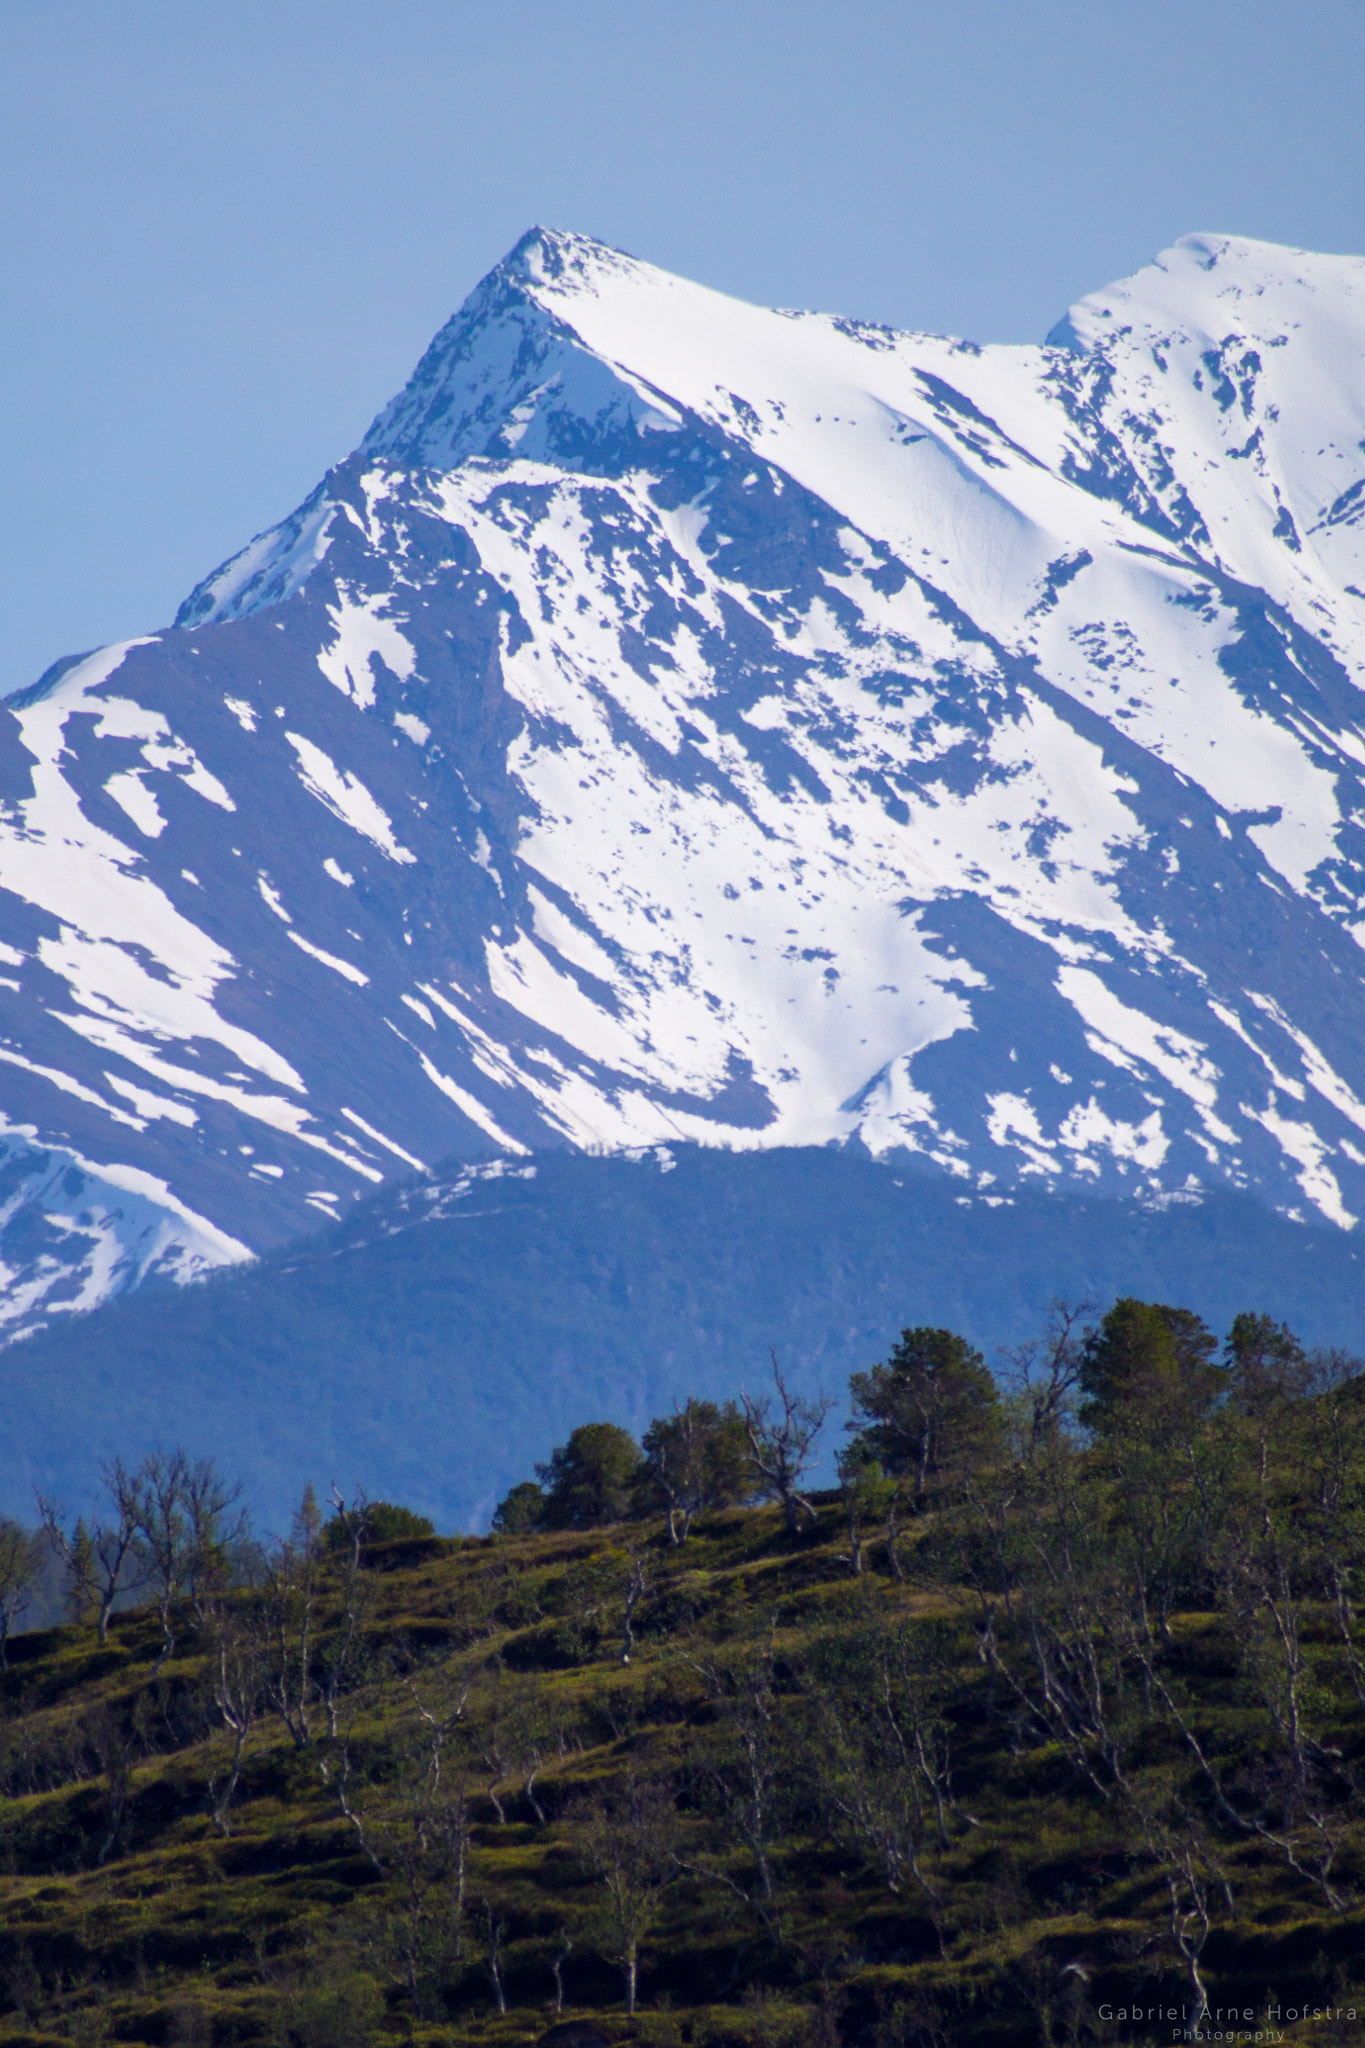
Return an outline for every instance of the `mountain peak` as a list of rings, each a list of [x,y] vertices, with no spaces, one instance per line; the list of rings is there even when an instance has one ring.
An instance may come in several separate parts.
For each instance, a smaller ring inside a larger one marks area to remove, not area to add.
[[[1225,1185],[1350,1229],[1365,1211],[1365,265],[1206,234],[1073,309],[1075,348],[997,347],[746,305],[576,235],[534,229],[477,288],[367,435],[294,514],[200,586],[171,633],[97,658],[0,724],[0,887],[9,891],[0,977],[0,1062],[11,1075],[7,1132],[53,1228],[39,1261],[9,1263],[39,1291],[79,1262],[51,1250],[86,1233],[90,1289],[198,1246],[259,1248],[425,1161],[694,1142],[737,1149],[853,1142],[953,1177],[974,1200],[1007,1202],[1027,1182],[1172,1201]],[[133,1186],[168,1219],[169,1249],[119,1201]]]
[[[1220,343],[1231,334],[1279,346],[1288,331],[1302,326],[1309,311],[1316,325],[1335,325],[1345,320],[1354,338],[1365,309],[1365,259],[1314,253],[1250,238],[1199,232],[1181,238],[1136,273],[1078,301],[1048,337],[1069,346],[1098,346],[1124,325],[1142,329],[1157,338],[1178,334]]]
[[[483,280],[429,346],[408,384],[372,423],[359,452],[413,467],[448,468],[471,456],[506,457],[515,449],[543,452],[543,433],[525,444],[531,409],[601,426],[612,412],[634,420],[636,388],[604,365],[577,335],[571,316],[575,305],[596,295],[606,279],[640,281],[664,276],[589,237],[534,227]]]
[[[585,234],[537,225],[528,230],[489,275],[490,279],[501,275],[518,277],[531,286],[590,287],[595,274],[610,268],[629,268],[644,270],[652,268],[613,246]]]

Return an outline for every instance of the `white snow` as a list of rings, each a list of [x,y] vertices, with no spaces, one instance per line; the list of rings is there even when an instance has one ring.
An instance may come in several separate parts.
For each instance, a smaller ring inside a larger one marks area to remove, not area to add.
[[[318,655],[318,665],[324,675],[362,710],[375,703],[376,682],[373,663],[377,656],[401,681],[413,674],[415,651],[394,621],[384,616],[392,601],[390,593],[380,593],[356,602],[345,584],[338,584],[338,603],[327,610],[338,637],[333,644]]]
[[[420,1065],[428,1080],[459,1107],[472,1121],[497,1143],[511,1153],[524,1156],[528,1149],[505,1132],[477,1098],[435,1067],[426,1054],[415,1047]]]
[[[195,627],[248,614],[261,603],[281,603],[296,591],[324,558],[330,544],[330,530],[339,508],[323,496],[317,504],[304,509],[281,526],[257,537],[211,577],[196,594],[203,602]]]
[[[353,1110],[343,1105],[341,1112],[342,1116],[366,1134],[369,1138],[419,1172],[427,1171],[426,1164],[374,1127]]]
[[[149,1121],[164,1118],[186,1127],[193,1127],[198,1121],[197,1112],[188,1105],[144,1089],[107,1070],[103,1078],[115,1093],[132,1103],[140,1115]]]
[[[1208,1058],[1206,1048],[1173,1028],[1156,1024],[1150,1017],[1121,1001],[1091,970],[1063,967],[1055,978],[1059,990],[1091,1028],[1088,1035],[1095,1049],[1118,1065],[1130,1068],[1133,1061],[1150,1067],[1204,1111],[1213,1111],[1217,1104],[1219,1071]]]
[[[131,648],[148,642],[129,642],[91,657],[68,673],[50,694],[16,714],[24,746],[33,758],[33,794],[0,822],[0,884],[59,922],[58,934],[39,941],[38,958],[65,982],[82,1016],[62,1019],[89,1036],[96,1018],[120,1017],[123,1035],[146,1030],[160,1043],[176,1039],[217,1041],[236,1058],[275,1082],[302,1090],[302,1080],[282,1058],[254,1034],[226,1022],[214,1009],[214,992],[236,969],[230,955],[181,914],[120,841],[88,821],[62,768],[67,720],[93,712],[121,737],[153,737],[163,722],[124,700],[105,700],[94,694],[115,672]]]
[[[280,895],[263,874],[258,877],[257,888],[263,900],[274,915],[287,925],[292,924],[293,920],[284,906]]]
[[[335,817],[368,840],[393,861],[406,864],[415,863],[416,856],[397,842],[390,819],[356,775],[337,767],[323,749],[301,735],[287,730],[285,736],[299,757],[299,780]]]
[[[291,942],[311,957],[322,963],[354,985],[365,987],[369,982],[369,976],[349,962],[324,950],[291,929],[287,935]]]
[[[140,1131],[146,1129],[146,1120],[132,1115],[106,1102],[94,1091],[66,1072],[35,1061],[11,1047],[0,1045],[0,1062],[17,1067],[48,1081],[61,1092],[107,1113],[113,1121],[129,1125]]]
[[[974,1190],[1020,1179],[1187,1191],[1191,1173],[1291,1199],[1349,1228],[1365,1205],[1365,987],[1336,940],[1365,926],[1365,263],[1205,235],[1074,308],[1051,346],[986,348],[741,305],[582,239],[546,233],[525,246],[369,433],[368,454],[209,579],[183,614],[195,628],[90,656],[16,717],[34,783],[0,811],[0,884],[36,915],[0,960],[42,970],[6,993],[41,1006],[42,1043],[11,1030],[0,1058],[117,1140],[207,1144],[205,1101],[378,1180],[377,1156],[421,1163],[340,1100],[366,1099],[381,1016],[406,1047],[383,1124],[453,1144],[465,1117],[511,1155],[534,1129],[588,1148],[651,1148],[681,1138],[741,1147],[845,1141],[914,1149]],[[265,920],[237,918],[241,883],[305,955],[379,1001],[325,1003],[303,1020],[255,1001]],[[206,625],[270,608],[290,657],[219,669]],[[491,659],[454,675],[425,658],[497,609]],[[277,850],[285,834],[351,896],[317,904]],[[231,861],[204,818],[170,784],[233,816]],[[296,1199],[298,1157],[288,1169],[233,1162]],[[190,919],[159,883],[204,876]],[[263,742],[249,778],[224,713]],[[443,899],[472,919],[457,941],[442,934]],[[344,866],[333,820],[367,847]],[[301,1197],[331,1215],[342,1197],[310,1186]],[[315,573],[309,605],[286,602]]]
[[[1297,1178],[1306,1196],[1323,1215],[1343,1228],[1353,1228],[1358,1219],[1346,1206],[1335,1174],[1326,1162],[1327,1154],[1323,1141],[1310,1123],[1283,1116],[1273,1099],[1264,1109],[1243,1103],[1242,1112],[1269,1131],[1286,1155],[1297,1167]]]
[[[160,811],[154,794],[143,781],[144,771],[128,771],[109,778],[103,787],[145,837],[156,838],[164,831],[166,822]]]

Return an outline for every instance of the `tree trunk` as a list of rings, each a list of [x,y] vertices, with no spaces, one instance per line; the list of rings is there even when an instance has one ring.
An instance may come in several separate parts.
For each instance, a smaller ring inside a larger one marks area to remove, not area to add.
[[[556,1989],[555,1994],[555,2014],[562,2014],[564,2002],[564,1989],[562,1975],[563,1966],[574,1945],[568,1934],[561,1934],[561,1946],[558,1954],[551,1963],[551,1967]]]
[[[159,1674],[164,1666],[174,1652],[176,1640],[171,1623],[171,1608],[169,1600],[159,1603],[159,1617],[163,1633],[163,1643],[154,1667],[155,1674]]]
[[[115,1847],[122,1829],[130,1792],[131,1770],[129,1759],[124,1756],[112,1759],[107,1770],[108,1796],[106,1817],[109,1825],[97,1853],[97,1866],[102,1868]]]
[[[225,1839],[230,1835],[228,1816],[238,1785],[247,1732],[247,1728],[243,1725],[234,1728],[234,1749],[226,1777],[221,1786],[211,1793],[213,1823],[220,1836]]]
[[[887,1555],[893,1574],[897,1581],[903,1581],[904,1575],[897,1546],[898,1533],[896,1511],[896,1503],[894,1498],[888,1510],[887,1523]]]

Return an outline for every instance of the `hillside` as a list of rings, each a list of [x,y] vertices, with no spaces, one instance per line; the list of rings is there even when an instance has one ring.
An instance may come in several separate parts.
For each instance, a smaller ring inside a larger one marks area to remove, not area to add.
[[[865,1469],[788,1528],[776,1506],[711,1511],[675,1546],[658,1519],[499,1538],[325,1542],[306,1519],[242,1591],[211,1587],[163,1626],[150,1608],[116,1616],[106,1647],[83,1625],[12,1642],[0,1760],[0,2043],[26,2048],[70,2042],[369,2048],[385,2042],[527,2044],[576,2017],[584,2027],[549,2039],[723,2048],[941,2048],[1180,2038],[1166,2011],[1246,2012],[1250,2038],[1346,2043],[1365,2000],[1365,1640],[1358,1613],[1365,1545],[1360,1382],[1344,1364],[1310,1367],[1274,1325],[1245,1325],[1230,1368],[1209,1365],[1193,1319],[1135,1304],[1110,1322],[1089,1366],[1089,1448],[1049,1408],[1046,1372],[1023,1403],[939,1438],[924,1492]],[[1175,1335],[1154,1380],[1132,1370],[1132,1331],[1157,1319]],[[630,1948],[638,1947],[638,2012],[625,2015]],[[1297,2022],[1305,2006],[1351,2015]]]
[[[65,1317],[3,1354],[0,1375],[9,1448],[0,1479],[0,1512],[29,1516],[36,1485],[81,1505],[98,1461],[176,1439],[206,1447],[243,1479],[266,1526],[284,1527],[303,1478],[407,1501],[447,1529],[482,1530],[497,1499],[588,1411],[636,1429],[689,1393],[719,1399],[765,1376],[771,1350],[801,1389],[834,1392],[881,1354],[903,1322],[949,1323],[983,1349],[989,1361],[1042,1326],[1054,1297],[1106,1306],[1119,1294],[1187,1300],[1219,1330],[1248,1307],[1290,1322],[1309,1344],[1357,1348],[1365,1322],[1365,1285],[1353,1234],[1285,1222],[1247,1196],[1222,1193],[1162,1206],[1034,1190],[986,1200],[936,1176],[825,1149],[740,1153],[678,1145],[636,1158],[589,1158],[563,1151],[479,1169],[450,1169],[377,1194],[336,1227],[197,1286],[147,1288],[83,1317]]]

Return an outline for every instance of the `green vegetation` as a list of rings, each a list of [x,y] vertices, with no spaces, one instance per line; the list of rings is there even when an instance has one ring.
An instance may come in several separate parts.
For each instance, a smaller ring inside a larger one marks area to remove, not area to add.
[[[433,1521],[404,1507],[386,1501],[367,1501],[356,1507],[340,1506],[326,1526],[324,1539],[329,1549],[343,1553],[357,1539],[366,1545],[381,1544],[402,1538],[435,1536],[436,1531]]]
[[[270,2044],[300,2048],[559,2040],[729,2048],[936,2048],[1180,2037],[1166,2010],[1237,2012],[1240,2032],[1323,2043],[1358,2039],[1351,2020],[1291,2020],[1303,2007],[1365,2012],[1365,1379],[1356,1360],[1305,1354],[1282,1325],[1241,1315],[1222,1349],[1188,1311],[1124,1300],[1091,1332],[1060,1312],[1046,1340],[1017,1353],[1003,1390],[952,1332],[916,1328],[853,1386],[854,1418],[834,1493],[804,1483],[825,1413],[785,1387],[736,1407],[692,1403],[633,1442],[590,1424],[505,1501],[494,1537],[439,1538],[395,1507],[305,1499],[287,1542],[250,1545],[212,1468],[176,1457],[107,1473],[109,1513],[77,1534],[47,1514],[70,1559],[71,1626],[9,1637],[0,1753],[0,2043]],[[119,1532],[119,1480],[133,1506],[122,1594],[147,1603],[105,1612],[97,1558]]]

